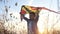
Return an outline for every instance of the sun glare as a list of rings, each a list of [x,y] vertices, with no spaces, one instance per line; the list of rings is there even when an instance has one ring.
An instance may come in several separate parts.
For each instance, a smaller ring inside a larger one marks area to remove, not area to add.
[[[42,23],[38,23],[38,29],[40,33],[43,33],[44,31],[44,24]]]

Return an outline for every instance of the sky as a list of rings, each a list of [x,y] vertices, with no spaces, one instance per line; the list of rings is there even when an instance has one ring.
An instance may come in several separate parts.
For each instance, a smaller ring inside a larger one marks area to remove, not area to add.
[[[0,1],[1,6],[0,4],[0,14],[3,13],[4,9],[4,5],[5,6],[9,7],[10,6],[9,10],[8,8],[9,12],[12,11],[16,12],[20,12],[21,6],[23,5],[36,6],[49,8],[49,9],[57,11],[58,7],[57,6],[57,0],[56,0],[4,0]],[[15,6],[15,4],[17,1],[17,6]],[[5,1],[5,3],[3,2]]]

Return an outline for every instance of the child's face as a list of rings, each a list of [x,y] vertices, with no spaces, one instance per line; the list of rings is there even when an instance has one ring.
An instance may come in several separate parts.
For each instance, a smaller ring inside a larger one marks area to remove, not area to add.
[[[30,15],[30,19],[34,19],[35,15],[31,14]]]

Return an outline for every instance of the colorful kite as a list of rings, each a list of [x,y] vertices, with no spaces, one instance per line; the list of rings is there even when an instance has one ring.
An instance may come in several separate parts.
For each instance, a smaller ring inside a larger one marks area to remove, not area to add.
[[[29,14],[30,12],[34,12],[35,13],[39,12],[39,8],[37,7],[35,7],[23,5],[21,8],[21,12],[19,13],[24,14]]]
[[[30,12],[39,13],[42,9],[47,10],[51,12],[53,12],[58,13],[54,11],[44,7],[36,7],[24,5],[21,7],[21,12],[19,13],[24,14],[29,14]]]

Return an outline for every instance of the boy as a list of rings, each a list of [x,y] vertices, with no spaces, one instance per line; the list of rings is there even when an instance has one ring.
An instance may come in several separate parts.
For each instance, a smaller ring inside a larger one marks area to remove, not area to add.
[[[38,34],[37,23],[39,17],[38,13],[37,16],[34,12],[30,12],[29,17],[31,19],[26,18],[23,14],[22,17],[22,18],[26,20],[28,25],[28,34]]]

